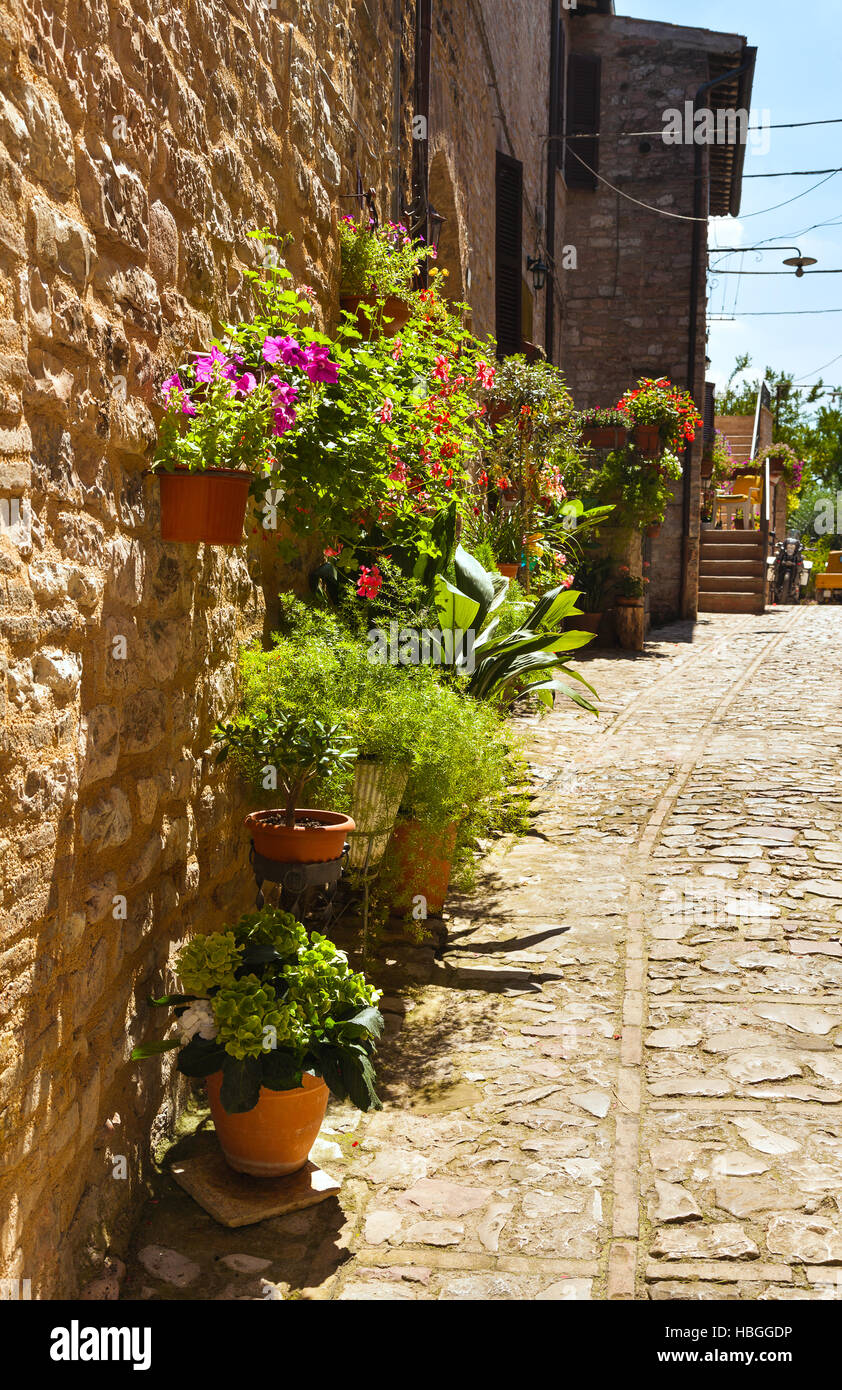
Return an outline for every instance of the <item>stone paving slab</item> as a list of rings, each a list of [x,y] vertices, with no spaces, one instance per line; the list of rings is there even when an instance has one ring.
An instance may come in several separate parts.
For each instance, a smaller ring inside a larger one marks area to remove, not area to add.
[[[753,615],[712,615],[656,633],[639,656],[593,653],[584,663],[603,700],[600,723],[569,706],[525,721],[535,783],[534,833],[513,847],[502,842],[482,865],[476,893],[450,901],[445,948],[390,945],[378,971],[404,1010],[393,1014],[379,1062],[385,1110],[365,1118],[332,1103],[313,1157],[342,1181],[339,1198],[237,1234],[197,1220],[184,1195],[163,1188],[138,1234],[138,1244],[171,1246],[199,1270],[187,1293],[135,1258],[123,1296],[237,1298],[528,1300],[628,1299],[825,1300],[842,1293],[842,611],[809,606]],[[268,1262],[259,1271],[240,1269],[244,1256]]]

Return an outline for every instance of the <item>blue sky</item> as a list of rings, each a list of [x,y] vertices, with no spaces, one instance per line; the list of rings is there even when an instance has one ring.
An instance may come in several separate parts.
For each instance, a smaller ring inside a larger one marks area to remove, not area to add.
[[[842,117],[842,3],[838,0],[793,3],[789,0],[614,0],[619,14],[743,34],[758,49],[752,106],[773,124]],[[728,377],[737,353],[748,350],[756,367],[768,366],[796,373],[796,381],[815,381],[820,374],[827,385],[842,386],[842,313],[778,317],[741,317],[749,311],[842,308],[842,274],[797,278],[791,273],[787,276],[723,276],[709,280],[709,316],[724,313],[735,321],[711,323],[708,353],[712,360],[709,377],[720,384]],[[754,246],[764,242],[794,243],[826,269],[842,269],[842,176],[841,172],[788,206],[764,211],[817,185],[821,176],[790,178],[747,178],[744,183],[740,218],[714,219],[711,224],[711,244]],[[770,131],[768,153],[748,149],[744,173],[757,174],[781,170],[819,170],[842,166],[842,128],[841,124]],[[710,258],[731,269],[762,270],[782,269],[780,262],[789,252]],[[806,229],[835,220],[839,225]],[[837,356],[839,360],[820,372],[816,371]]]

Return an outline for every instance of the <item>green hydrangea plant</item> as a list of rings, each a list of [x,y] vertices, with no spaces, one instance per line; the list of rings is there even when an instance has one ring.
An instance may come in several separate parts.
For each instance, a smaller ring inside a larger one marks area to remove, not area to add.
[[[222,1071],[221,1104],[230,1113],[242,1113],[256,1106],[262,1088],[285,1090],[301,1086],[304,1071],[322,1076],[338,1099],[349,1099],[362,1110],[381,1107],[374,1088],[373,1054],[384,1025],[377,1003],[381,993],[350,967],[347,956],[327,938],[315,932],[309,939],[304,926],[288,913],[269,907],[244,915],[233,928],[195,938],[178,955],[175,966],[187,993],[171,994],[149,1002],[173,1007],[178,1023],[179,1037],[138,1046],[131,1055],[135,1061],[178,1048],[178,1068],[184,1075],[201,1078]]]

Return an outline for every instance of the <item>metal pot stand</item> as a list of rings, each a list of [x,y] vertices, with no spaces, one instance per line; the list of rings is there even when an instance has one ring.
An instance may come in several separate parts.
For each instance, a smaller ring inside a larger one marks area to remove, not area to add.
[[[313,863],[283,862],[267,858],[256,851],[252,839],[249,855],[257,887],[256,905],[259,910],[265,905],[264,882],[278,884],[280,905],[301,920],[306,916],[320,918],[322,927],[327,927],[337,914],[336,894],[339,882],[345,868],[350,846],[346,840],[341,855],[333,860]]]

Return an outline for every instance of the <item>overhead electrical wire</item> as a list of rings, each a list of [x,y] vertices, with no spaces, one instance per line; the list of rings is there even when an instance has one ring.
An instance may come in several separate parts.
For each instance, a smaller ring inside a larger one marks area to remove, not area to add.
[[[568,152],[598,181],[628,201],[647,210],[666,217],[687,222],[708,222],[709,218],[676,213],[647,203],[630,195],[603,177],[588,165],[575,150],[570,149],[568,144]],[[834,177],[840,170],[834,172],[794,197],[771,207],[747,214],[740,214],[740,221],[765,214],[787,205],[807,195]]]

